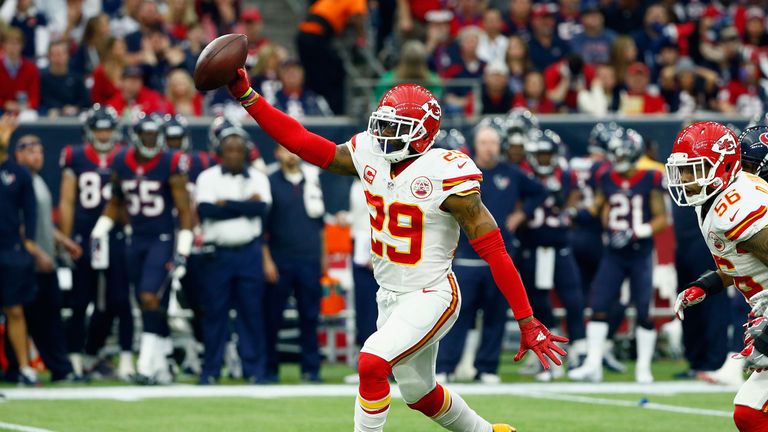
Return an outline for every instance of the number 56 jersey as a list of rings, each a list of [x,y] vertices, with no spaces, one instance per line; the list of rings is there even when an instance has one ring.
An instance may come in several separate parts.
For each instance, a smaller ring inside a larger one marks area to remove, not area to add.
[[[459,225],[451,214],[440,208],[443,201],[451,195],[466,195],[479,192],[482,174],[469,157],[462,152],[439,149],[432,149],[420,156],[395,177],[391,175],[391,164],[381,156],[373,153],[372,149],[379,144],[365,132],[353,137],[347,144],[351,152],[354,165],[362,182],[370,216],[372,260],[375,278],[381,287],[398,292],[408,292],[433,287],[445,280],[448,276],[459,238]]]
[[[737,176],[734,182],[713,201],[706,214],[702,215],[706,206],[696,207],[700,228],[719,270],[732,277],[735,285],[747,300],[768,286],[768,269],[759,259],[737,245],[752,237],[768,225],[768,184],[759,177],[742,171]]]

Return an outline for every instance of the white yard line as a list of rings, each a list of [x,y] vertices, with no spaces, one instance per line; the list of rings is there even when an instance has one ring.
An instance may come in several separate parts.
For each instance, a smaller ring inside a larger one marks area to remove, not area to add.
[[[6,430],[24,432],[53,432],[51,430],[33,427],[15,424],[10,423],[0,422],[0,430]]]

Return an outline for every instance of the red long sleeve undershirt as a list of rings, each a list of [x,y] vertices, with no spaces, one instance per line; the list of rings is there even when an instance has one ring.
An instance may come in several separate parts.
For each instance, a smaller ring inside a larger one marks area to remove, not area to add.
[[[500,233],[500,228],[470,241],[470,243],[479,256],[489,264],[495,282],[510,305],[515,317],[519,321],[532,315],[534,315],[528,300],[527,294],[518,272],[507,251]]]
[[[278,143],[304,160],[322,168],[327,168],[334,159],[336,150],[336,144],[307,130],[296,120],[270,105],[263,97],[259,97],[257,101],[245,109],[257,122],[266,133]]]

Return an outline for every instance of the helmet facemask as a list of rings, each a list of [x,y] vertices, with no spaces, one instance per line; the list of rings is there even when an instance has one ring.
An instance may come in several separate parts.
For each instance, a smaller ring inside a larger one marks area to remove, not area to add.
[[[701,205],[721,191],[723,184],[723,180],[715,176],[717,169],[722,162],[722,155],[714,165],[707,157],[698,157],[690,158],[684,153],[674,153],[669,157],[665,166],[668,179],[668,188],[673,199],[678,206],[697,206]],[[692,186],[701,187],[700,191],[694,194],[688,194],[685,189]],[[692,174],[692,180],[684,181],[683,176],[688,173]],[[735,168],[732,172],[739,172]],[[731,174],[731,181],[735,175]]]
[[[114,147],[117,140],[116,138],[117,132],[114,128],[101,128],[93,130],[89,128],[86,135],[86,139],[90,142],[97,152],[102,153],[107,153],[111,151]],[[106,140],[101,140],[97,138],[98,132],[97,131],[110,131],[110,138]]]
[[[379,146],[373,146],[372,153],[384,157],[389,163],[397,163],[408,157],[418,156],[420,153],[410,154],[410,143],[424,138],[427,134],[423,118],[419,120],[409,117],[397,115],[394,107],[382,106],[371,114],[368,125],[367,133],[375,139]],[[425,153],[434,142],[434,140],[424,149]]]

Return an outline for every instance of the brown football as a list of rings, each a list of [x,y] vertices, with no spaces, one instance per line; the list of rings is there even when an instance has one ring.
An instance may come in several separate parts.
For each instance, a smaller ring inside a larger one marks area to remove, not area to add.
[[[201,53],[197,61],[194,73],[194,82],[197,89],[203,91],[213,90],[225,85],[235,78],[237,69],[244,66],[247,55],[247,37],[243,34],[229,34],[218,37],[208,44]]]

